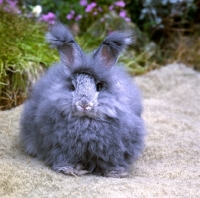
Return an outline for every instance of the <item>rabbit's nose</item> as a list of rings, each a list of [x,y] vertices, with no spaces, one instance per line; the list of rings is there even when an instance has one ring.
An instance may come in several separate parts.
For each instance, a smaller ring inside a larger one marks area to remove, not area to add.
[[[83,100],[84,101],[80,101],[76,103],[77,109],[81,111],[87,111],[92,109],[93,105],[93,104],[94,103],[90,102]]]
[[[79,101],[81,102],[79,104],[81,107],[85,107],[89,106],[89,101],[87,99],[83,98]]]
[[[90,108],[90,105],[88,104],[80,104],[80,106],[84,109]]]

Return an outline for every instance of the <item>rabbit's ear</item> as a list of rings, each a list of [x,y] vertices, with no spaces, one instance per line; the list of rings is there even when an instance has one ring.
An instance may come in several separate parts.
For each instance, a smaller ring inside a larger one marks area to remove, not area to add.
[[[46,37],[47,42],[51,44],[51,47],[55,47],[58,49],[61,59],[64,64],[68,66],[72,66],[78,63],[81,63],[82,61],[82,57],[84,54],[82,50],[78,44],[75,41],[72,34],[71,33],[67,26],[59,22],[57,22],[57,23],[49,28],[49,32],[47,32]]]
[[[107,37],[105,39],[98,48],[94,51],[93,56],[95,58],[96,58],[104,63],[106,66],[111,67],[116,64],[119,55],[127,46],[127,45],[131,44],[133,35],[131,31],[126,32],[116,31],[112,33]]]

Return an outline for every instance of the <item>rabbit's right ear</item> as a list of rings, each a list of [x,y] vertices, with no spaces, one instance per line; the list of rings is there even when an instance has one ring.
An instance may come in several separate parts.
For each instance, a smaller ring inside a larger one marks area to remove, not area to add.
[[[82,50],[79,45],[75,42],[74,38],[71,33],[67,26],[59,22],[58,22],[49,28],[49,32],[47,32],[46,37],[47,42],[51,44],[52,47],[56,47],[58,49],[62,62],[69,67],[77,64],[82,62],[82,57],[84,54]]]
[[[104,65],[110,68],[115,65],[118,59],[119,54],[126,48],[126,46],[132,43],[133,34],[132,31],[124,31],[126,32],[120,31],[116,31],[112,33],[107,37],[105,39],[101,44],[95,51],[93,54],[93,57],[98,60],[104,63]]]

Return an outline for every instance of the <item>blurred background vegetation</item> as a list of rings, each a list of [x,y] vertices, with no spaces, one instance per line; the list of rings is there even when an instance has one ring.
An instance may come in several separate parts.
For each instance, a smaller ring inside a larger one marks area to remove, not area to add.
[[[139,75],[166,64],[170,62],[182,62],[195,69],[200,71],[200,0],[76,0],[0,0],[0,77],[0,110],[9,109],[22,103],[26,97],[30,87],[46,68],[59,59],[58,54],[55,50],[50,49],[46,43],[44,37],[49,25],[53,24],[58,19],[70,27],[77,41],[85,51],[89,51],[94,50],[109,33],[115,30],[127,30],[131,29],[134,33],[134,42],[125,53],[120,56],[119,61],[125,64],[130,74]]]

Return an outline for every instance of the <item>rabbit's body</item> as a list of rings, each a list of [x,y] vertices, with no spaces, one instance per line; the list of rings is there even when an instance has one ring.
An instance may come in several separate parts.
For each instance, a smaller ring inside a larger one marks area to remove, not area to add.
[[[61,24],[57,24],[51,31],[47,37],[54,44],[61,40],[63,43],[55,45],[58,47],[62,61],[50,68],[47,72],[36,84],[33,89],[29,99],[25,103],[21,121],[21,139],[27,153],[42,159],[56,171],[72,175],[81,175],[90,172],[102,175],[114,177],[122,177],[127,176],[127,172],[130,166],[143,150],[145,132],[141,115],[142,109],[139,91],[130,78],[122,68],[118,67],[111,67],[115,56],[113,52],[111,58],[106,56],[102,58],[104,45],[99,47],[93,54],[85,55],[77,44],[71,41],[71,36],[67,28]],[[70,37],[70,42],[66,43],[67,39],[63,41],[64,36]],[[62,29],[57,35],[52,33],[57,30]],[[69,56],[63,53],[68,52]]]

